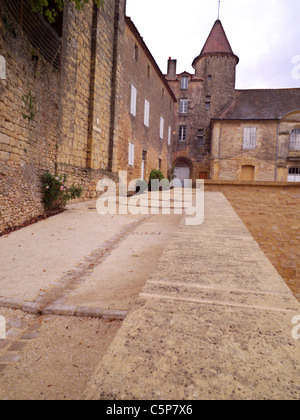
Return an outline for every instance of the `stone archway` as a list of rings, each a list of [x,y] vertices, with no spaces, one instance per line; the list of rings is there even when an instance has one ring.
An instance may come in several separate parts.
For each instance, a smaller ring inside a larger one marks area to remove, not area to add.
[[[179,158],[175,161],[174,165],[175,169],[174,170],[175,179],[180,179],[178,180],[183,181],[186,179],[191,179],[192,171],[192,165],[191,163],[188,159],[184,158]]]

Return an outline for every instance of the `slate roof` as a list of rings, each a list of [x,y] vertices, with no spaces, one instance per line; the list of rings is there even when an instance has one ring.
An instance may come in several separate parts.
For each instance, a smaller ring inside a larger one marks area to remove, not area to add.
[[[292,88],[290,89],[272,89],[236,90],[234,98],[215,119],[220,120],[278,120],[290,112],[296,110],[300,110],[300,88]]]

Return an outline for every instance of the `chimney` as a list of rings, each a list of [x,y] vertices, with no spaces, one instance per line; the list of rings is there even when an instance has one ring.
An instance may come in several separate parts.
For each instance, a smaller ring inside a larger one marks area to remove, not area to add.
[[[176,79],[176,72],[177,64],[177,60],[174,60],[170,57],[168,61],[168,69],[167,78],[170,79]]]

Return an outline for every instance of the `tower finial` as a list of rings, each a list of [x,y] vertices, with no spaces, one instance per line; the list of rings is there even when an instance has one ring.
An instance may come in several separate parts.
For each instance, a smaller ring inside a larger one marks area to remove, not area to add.
[[[220,12],[221,0],[219,0],[218,3],[218,21],[220,17]]]

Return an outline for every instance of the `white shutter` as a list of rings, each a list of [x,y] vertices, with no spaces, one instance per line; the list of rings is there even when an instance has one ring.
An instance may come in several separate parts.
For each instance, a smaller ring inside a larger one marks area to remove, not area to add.
[[[185,76],[181,78],[181,89],[188,89],[188,77]]]
[[[164,137],[164,119],[162,116],[160,119],[160,138],[163,139]]]
[[[128,161],[128,163],[129,166],[134,166],[134,159],[135,149],[135,145],[131,143],[129,143]]]
[[[131,109],[130,111],[133,116],[136,116],[136,112],[137,98],[137,91],[136,89],[132,84],[131,89]]]
[[[147,127],[149,127],[150,109],[150,103],[146,100],[145,100],[144,117],[144,125]]]
[[[131,165],[131,143],[129,143],[128,154],[128,165]]]
[[[256,147],[256,128],[254,127],[244,127],[243,145],[243,149],[255,149]]]
[[[170,147],[171,143],[171,128],[169,125],[168,132],[168,144]]]

